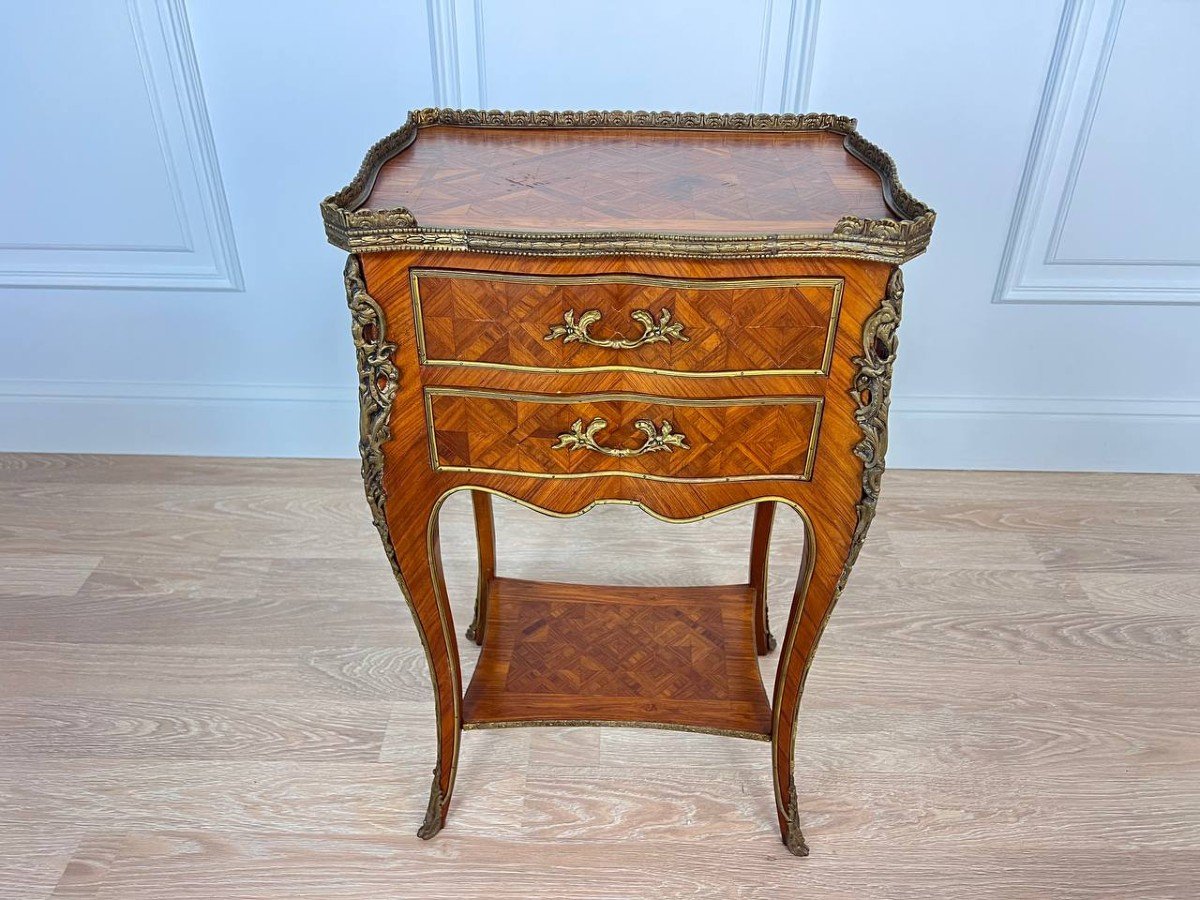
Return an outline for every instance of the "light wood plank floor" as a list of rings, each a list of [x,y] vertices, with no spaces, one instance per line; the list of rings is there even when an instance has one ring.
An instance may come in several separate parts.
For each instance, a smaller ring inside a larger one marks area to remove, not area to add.
[[[790,858],[776,835],[766,744],[637,729],[523,729],[466,733],[450,824],[432,843],[417,840],[433,759],[432,705],[422,652],[372,529],[353,462],[0,455],[0,896],[7,898],[574,898],[709,897],[1186,898],[1200,891],[1200,477],[891,472],[869,542],[818,653],[801,716],[799,791],[811,858]],[[744,581],[750,530],[749,510],[688,526],[667,526],[628,508],[607,507],[565,522],[503,504],[497,508],[501,574],[567,580],[679,583]],[[475,569],[467,500],[460,494],[444,511],[443,541],[458,631],[469,621]],[[773,552],[772,617],[778,631],[799,559],[800,523],[781,511]],[[461,642],[468,674],[478,650]]]

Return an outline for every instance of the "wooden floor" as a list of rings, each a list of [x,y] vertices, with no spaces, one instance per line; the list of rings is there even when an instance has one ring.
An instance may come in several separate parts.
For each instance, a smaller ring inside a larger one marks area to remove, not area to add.
[[[352,461],[248,461],[118,457],[0,456],[0,896],[7,898],[439,898],[708,897],[1185,898],[1200,892],[1200,477],[889,472],[876,525],[818,654],[801,714],[799,797],[811,857],[791,858],[777,836],[765,743],[642,729],[513,729],[466,732],[449,826],[428,844],[414,837],[425,808],[433,759],[432,701],[422,652],[371,525]],[[649,579],[658,584],[744,581],[750,531],[749,510],[687,526],[666,526],[629,508],[607,507],[566,522],[498,505],[500,575],[561,580]],[[469,623],[475,568],[465,495],[449,503],[442,531],[457,629]],[[781,511],[773,554],[772,615],[777,634],[799,557],[800,524]],[[459,638],[468,674],[479,650]]]

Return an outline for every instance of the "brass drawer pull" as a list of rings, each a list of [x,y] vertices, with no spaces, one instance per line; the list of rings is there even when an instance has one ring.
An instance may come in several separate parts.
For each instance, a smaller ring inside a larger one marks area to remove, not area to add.
[[[590,327],[601,319],[603,313],[594,309],[585,311],[576,323],[574,309],[569,309],[564,314],[564,324],[551,326],[543,340],[562,339],[563,344],[578,342],[594,346],[616,349],[633,349],[647,344],[668,343],[673,339],[686,342],[690,339],[683,334],[683,323],[671,323],[672,316],[669,310],[663,308],[656,323],[649,310],[635,310],[629,316],[643,326],[643,334],[635,340],[628,340],[619,336],[608,339],[596,339],[589,332]]]
[[[672,452],[675,448],[690,449],[683,434],[675,433],[669,421],[663,420],[661,429],[656,429],[652,421],[644,419],[635,421],[634,427],[647,435],[646,439],[642,446],[635,449],[610,448],[599,445],[594,438],[597,433],[607,427],[607,420],[595,416],[584,430],[582,419],[577,419],[572,425],[570,431],[560,434],[552,449],[565,449],[569,451],[579,448],[587,449],[612,457],[624,458],[662,451]]]

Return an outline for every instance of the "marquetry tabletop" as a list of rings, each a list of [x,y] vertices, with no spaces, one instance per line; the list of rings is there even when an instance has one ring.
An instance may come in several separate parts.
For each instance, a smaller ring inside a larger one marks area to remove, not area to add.
[[[389,160],[380,169],[365,205],[373,209],[407,205],[424,225],[449,228],[464,227],[558,231],[609,230],[764,233],[830,231],[845,213],[871,219],[894,215],[884,202],[880,175],[845,150],[842,136],[831,132],[774,133],[768,132],[639,131],[634,129],[514,130],[436,125],[425,130],[407,151]]]

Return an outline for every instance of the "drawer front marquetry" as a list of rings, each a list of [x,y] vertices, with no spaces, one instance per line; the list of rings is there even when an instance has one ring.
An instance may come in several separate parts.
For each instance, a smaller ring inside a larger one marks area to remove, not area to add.
[[[426,365],[477,366],[547,372],[626,370],[701,376],[774,373],[828,375],[844,284],[841,278],[680,279],[624,274],[546,276],[415,268],[409,272],[420,359]]]
[[[666,481],[734,481],[768,479],[810,480],[816,452],[823,404],[820,397],[781,397],[717,400],[687,400],[628,394],[599,394],[572,396],[510,393],[447,387],[427,387],[424,394],[431,463],[436,471],[463,471],[526,475],[544,478],[581,478],[615,474]]]

